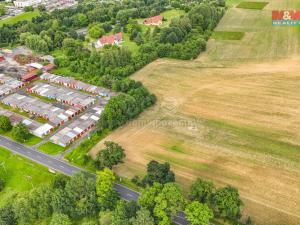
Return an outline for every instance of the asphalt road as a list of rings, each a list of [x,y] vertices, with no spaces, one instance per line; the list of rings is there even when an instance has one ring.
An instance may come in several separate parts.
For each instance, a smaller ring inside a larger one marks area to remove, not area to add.
[[[69,164],[68,163],[52,157],[48,155],[38,151],[32,149],[21,144],[15,142],[0,135],[0,146],[1,146],[9,150],[14,154],[18,154],[33,161],[37,163],[64,174],[70,176],[77,172],[84,171],[83,169]],[[139,193],[119,184],[115,184],[114,188],[120,195],[124,199],[128,201],[132,200],[137,201],[140,194]],[[188,223],[183,213],[179,213],[176,217],[173,218],[173,222],[180,225],[187,225]]]

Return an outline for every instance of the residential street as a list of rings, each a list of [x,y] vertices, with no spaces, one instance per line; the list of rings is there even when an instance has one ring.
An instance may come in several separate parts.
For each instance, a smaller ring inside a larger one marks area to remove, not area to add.
[[[84,170],[80,168],[73,165],[68,164],[68,163],[52,157],[41,152],[35,150],[13,141],[0,135],[0,145],[15,154],[18,154],[35,162],[54,170],[69,176],[73,175],[73,174]],[[115,184],[115,188],[123,199],[128,200],[126,201],[132,200],[137,201],[138,197],[139,197],[139,193],[119,184]],[[173,222],[177,224],[184,225],[188,224],[185,218],[183,213],[179,213],[174,219]]]

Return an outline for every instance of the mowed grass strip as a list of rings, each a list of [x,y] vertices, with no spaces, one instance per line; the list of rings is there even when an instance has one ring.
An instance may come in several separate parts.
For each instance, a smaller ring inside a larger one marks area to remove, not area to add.
[[[67,149],[63,147],[50,142],[47,142],[38,147],[38,150],[50,155],[56,155],[60,153],[65,151]]]
[[[237,8],[248,9],[260,10],[264,9],[265,6],[268,5],[268,2],[255,2],[245,1],[247,2],[242,2],[236,6]]]
[[[4,148],[0,147],[0,177],[4,179],[5,183],[5,188],[0,194],[0,206],[4,204],[11,197],[15,194],[21,193],[29,190],[38,186],[42,184],[48,184],[53,180],[54,175],[48,172],[47,168],[44,167],[22,157],[17,155],[14,155]]]
[[[32,146],[37,144],[42,141],[42,139],[32,134],[30,134],[28,140],[27,140],[23,143],[21,144],[24,144],[28,146]],[[12,135],[12,131],[8,131],[10,132],[0,133],[0,135],[2,135],[10,139],[15,140]]]
[[[300,146],[292,143],[281,141],[278,134],[271,133],[267,131],[262,131],[253,127],[248,126],[244,125],[231,124],[227,122],[219,120],[206,120],[204,123],[210,130],[209,134],[206,135],[206,140],[212,143],[216,144],[220,146],[225,146],[233,148],[237,150],[242,150],[248,152],[252,151],[253,152],[264,153],[264,154],[287,159],[293,162],[297,165],[300,165]]]
[[[221,40],[241,40],[245,35],[245,33],[243,32],[239,32],[223,31],[214,31],[211,37],[212,39]]]
[[[0,26],[3,26],[5,24],[14,24],[20,21],[29,21],[33,20],[31,19],[40,15],[39,11],[34,11],[32,12],[27,12],[14,16],[3,19],[0,20]]]

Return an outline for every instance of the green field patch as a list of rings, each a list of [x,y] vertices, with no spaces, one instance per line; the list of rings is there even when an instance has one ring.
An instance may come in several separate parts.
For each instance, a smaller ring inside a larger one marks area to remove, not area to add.
[[[175,158],[169,155],[165,154],[153,153],[148,154],[152,157],[168,162],[174,165],[180,166],[188,168],[195,170],[206,170],[210,168],[211,167],[207,164],[202,163],[194,161],[187,160],[183,160],[178,158]]]
[[[1,19],[0,22],[0,26],[3,26],[5,24],[14,24],[20,21],[29,21],[33,20],[31,19],[40,15],[39,11],[34,11],[32,12],[26,12],[15,16],[9,17],[5,19]]]
[[[283,159],[287,159],[298,164],[299,166],[300,160],[300,146],[298,145],[282,141],[280,135],[266,130],[261,130],[257,128],[245,125],[230,124],[224,121],[208,120],[204,122],[206,126],[210,128],[210,130],[206,136],[207,140],[215,144],[232,148],[248,152],[250,151],[264,154],[282,158]]]
[[[261,10],[269,3],[267,2],[251,2],[245,1],[247,2],[242,2],[235,7],[239,8],[248,9]]]
[[[168,10],[162,13],[161,12],[161,17],[162,15],[165,21],[163,22],[163,26],[165,26],[169,25],[171,21],[173,18],[182,16],[186,14],[184,10],[172,9],[173,10]]]
[[[50,142],[47,142],[43,144],[38,147],[38,150],[50,155],[56,155],[60,153],[65,151],[66,149],[66,148],[55,144]]]
[[[133,54],[137,54],[139,50],[139,46],[135,43],[137,42],[132,41],[129,39],[129,35],[127,33],[123,33],[124,42],[122,43],[122,47],[128,48]]]
[[[182,147],[183,143],[182,141],[179,141],[175,143],[169,143],[165,145],[162,146],[165,150],[173,152],[186,154],[187,153],[183,146]]]
[[[48,169],[44,167],[22,157],[17,155],[14,155],[4,148],[0,147],[0,177],[4,178],[5,184],[5,188],[0,194],[0,205],[5,204],[6,200],[18,193],[24,192],[36,187],[42,184],[48,184],[53,180],[54,175],[48,172]]]
[[[32,134],[31,133],[28,139],[28,140],[21,144],[24,144],[28,146],[32,146],[37,144],[42,141],[42,139]],[[15,141],[12,135],[12,131],[10,131],[8,132],[2,133],[0,134],[6,137]]]
[[[221,40],[241,40],[245,35],[245,33],[243,32],[239,32],[223,31],[214,31],[211,37],[212,39]]]
[[[31,96],[39,99],[45,102],[49,103],[53,103],[58,102],[54,99],[49,98],[39,95],[40,94],[30,93],[26,93]]]
[[[84,168],[91,171],[95,171],[96,169],[93,160],[88,156],[88,152],[102,139],[107,136],[110,132],[107,130],[103,130],[100,134],[96,133],[92,134],[90,138],[83,141],[75,148],[72,151],[65,155],[65,159],[66,159],[71,163]]]

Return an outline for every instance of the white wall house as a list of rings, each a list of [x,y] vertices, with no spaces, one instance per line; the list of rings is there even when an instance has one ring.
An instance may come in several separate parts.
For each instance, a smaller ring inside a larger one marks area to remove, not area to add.
[[[15,0],[14,3],[15,6],[18,7],[22,8],[30,6],[35,6],[43,2],[41,1],[43,0]]]

